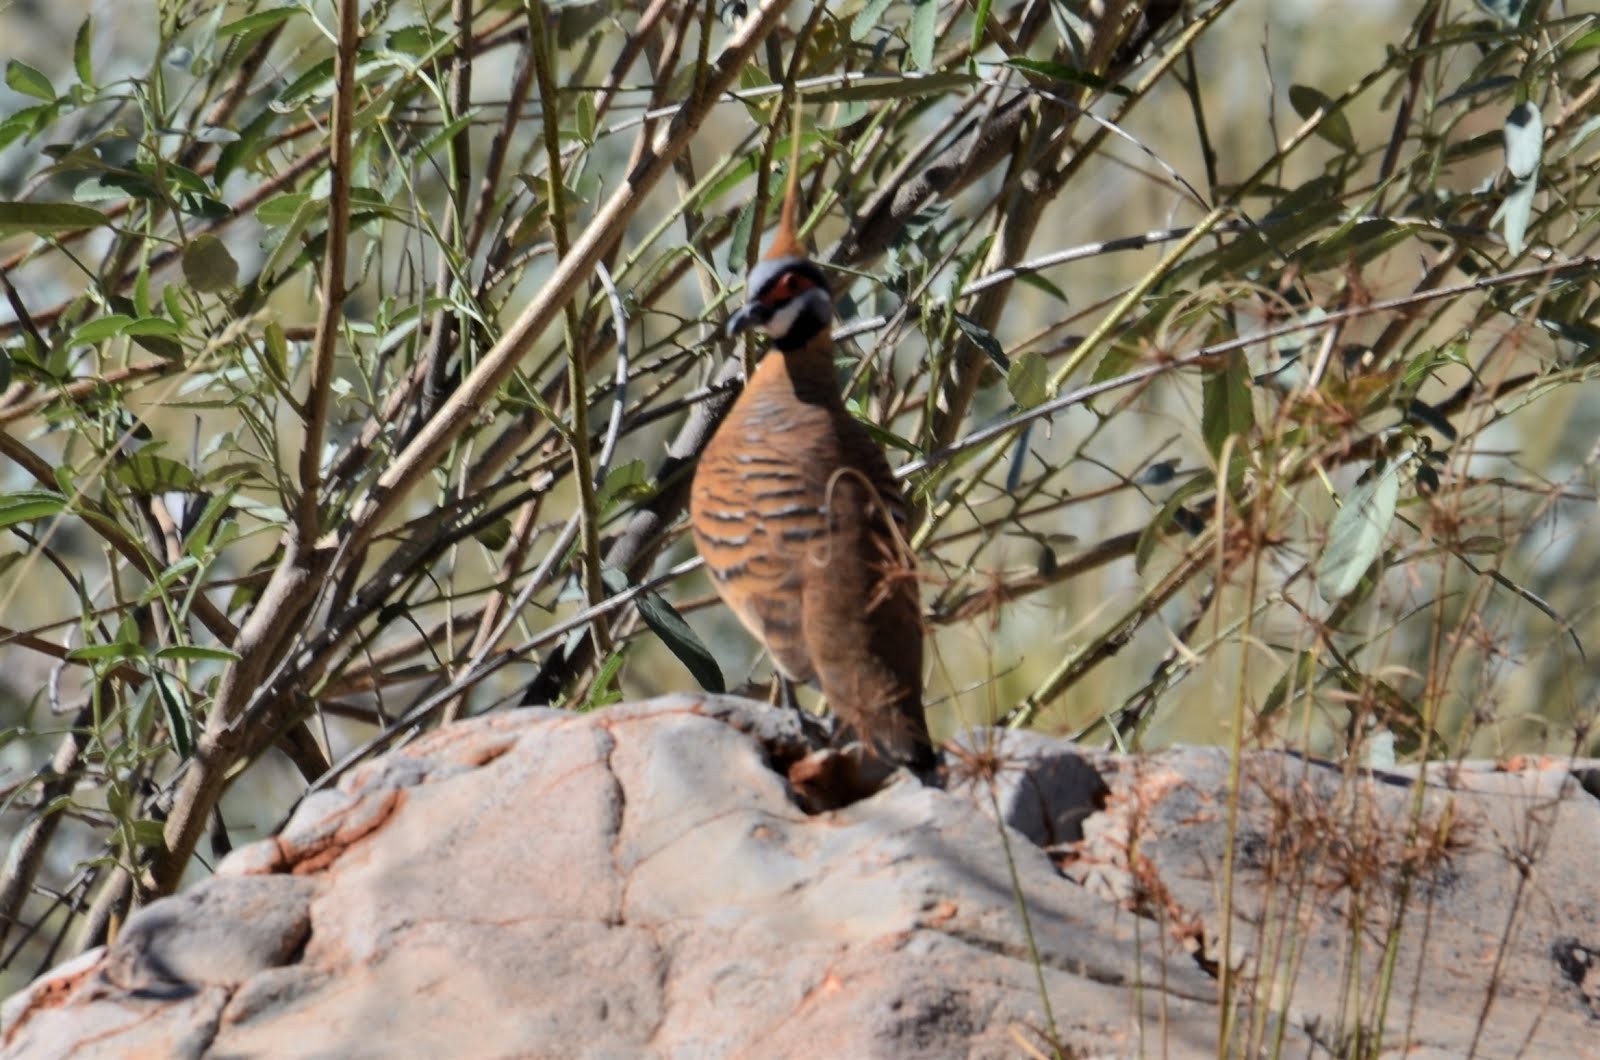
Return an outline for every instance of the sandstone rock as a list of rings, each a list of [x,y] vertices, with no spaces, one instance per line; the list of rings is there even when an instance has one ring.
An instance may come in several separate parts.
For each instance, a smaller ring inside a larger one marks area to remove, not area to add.
[[[582,715],[535,710],[475,719],[430,735],[347,776],[336,790],[309,797],[280,835],[234,852],[211,880],[135,914],[112,946],[63,966],[8,1001],[0,1013],[0,1057],[174,1056],[989,1057],[1064,1053],[1075,1057],[1214,1056],[1220,1016],[1223,863],[1229,831],[1228,758],[1218,751],[1183,750],[1138,758],[1087,754],[1035,734],[969,734],[944,791],[901,775],[873,796],[823,814],[800,809],[784,773],[815,746],[793,715],[733,698],[679,696]],[[1281,1047],[1290,1055],[1326,1055],[1381,1024],[1384,1048],[1414,1056],[1576,1055],[1600,1034],[1594,953],[1600,950],[1600,807],[1566,763],[1537,763],[1526,771],[1430,770],[1421,797],[1403,774],[1373,777],[1264,752],[1242,762],[1229,939],[1236,1055]],[[1377,990],[1385,939],[1398,923],[1391,989]]]

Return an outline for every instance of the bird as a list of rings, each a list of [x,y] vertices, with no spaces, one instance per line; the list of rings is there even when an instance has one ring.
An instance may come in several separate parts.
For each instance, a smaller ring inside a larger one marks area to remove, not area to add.
[[[748,275],[745,303],[725,325],[729,337],[755,329],[772,342],[700,456],[691,487],[689,525],[716,592],[767,651],[784,682],[785,698],[792,702],[792,683],[819,687],[831,710],[871,756],[890,766],[905,766],[924,779],[938,764],[924,714],[922,679],[924,631],[914,558],[909,547],[910,512],[883,450],[846,408],[836,377],[832,292],[825,272],[808,257],[797,236],[797,165],[793,162],[773,244]]]

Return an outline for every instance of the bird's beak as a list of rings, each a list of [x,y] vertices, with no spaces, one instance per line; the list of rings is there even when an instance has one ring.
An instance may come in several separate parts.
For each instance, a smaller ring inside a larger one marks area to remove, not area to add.
[[[771,316],[771,308],[759,302],[750,302],[743,306],[728,319],[725,329],[728,336],[732,337],[751,327],[763,325]]]

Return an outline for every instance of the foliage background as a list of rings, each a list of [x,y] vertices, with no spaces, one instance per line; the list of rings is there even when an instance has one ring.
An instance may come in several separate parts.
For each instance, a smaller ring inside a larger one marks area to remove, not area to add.
[[[1145,748],[1176,741],[1288,744],[1356,760],[1595,750],[1595,397],[1600,21],[1570,5],[1386,4],[1102,4],[937,0],[770,4],[742,22],[713,3],[160,3],[126,7],[15,3],[0,13],[7,64],[0,119],[0,264],[1,443],[0,814],[10,853],[0,885],[0,988],[105,935],[125,912],[277,823],[307,785],[428,725],[532,698],[585,706],[767,673],[697,571],[680,519],[682,472],[740,360],[719,331],[785,176],[796,99],[811,242],[840,275],[849,397],[905,470],[925,518],[919,540],[934,647],[929,706],[939,734],[996,719]]]

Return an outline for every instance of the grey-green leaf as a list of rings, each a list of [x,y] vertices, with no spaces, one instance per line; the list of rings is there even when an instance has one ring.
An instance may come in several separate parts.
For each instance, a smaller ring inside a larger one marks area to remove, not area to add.
[[[207,233],[197,237],[185,246],[182,255],[182,267],[185,278],[195,290],[205,293],[229,290],[236,286],[238,275],[238,265],[225,245],[217,236]]]
[[[939,6],[938,0],[917,0],[913,8],[909,38],[909,52],[910,64],[914,69],[929,70],[933,68]]]
[[[649,496],[653,491],[648,469],[642,460],[632,460],[610,469],[597,492],[596,504],[602,513],[608,513],[613,506],[621,502],[631,501]]]
[[[1001,345],[992,332],[966,316],[956,312],[954,319],[958,327],[974,344],[978,346],[1000,371],[1009,375],[1011,364]]]
[[[1334,602],[1344,597],[1357,587],[1381,551],[1385,537],[1394,519],[1400,490],[1400,469],[1405,460],[1399,458],[1351,490],[1330,526],[1327,545],[1318,564],[1317,579],[1319,593],[1327,602]]]
[[[1030,409],[1040,404],[1047,398],[1048,384],[1048,375],[1043,355],[1036,351],[1027,351],[1014,359],[1007,375],[1007,387],[1020,409]]]
[[[40,202],[0,202],[0,237],[26,232],[42,235],[96,227],[108,223],[106,215],[92,208],[70,203]]]
[[[1319,111],[1324,113],[1315,130],[1316,134],[1343,150],[1356,151],[1357,146],[1351,125],[1343,113],[1333,109],[1333,101],[1317,89],[1303,85],[1291,85],[1288,94],[1291,105],[1300,117],[1310,121]]]
[[[173,645],[159,649],[154,655],[159,659],[175,659],[187,661],[206,661],[228,663],[239,661],[240,656],[231,650],[193,645]]]
[[[893,0],[869,0],[852,21],[850,31],[851,39],[859,41],[881,25],[882,16]]]
[[[1215,457],[1219,457],[1228,436],[1246,436],[1254,424],[1249,370],[1241,354],[1229,355],[1225,364],[1205,372],[1202,385],[1202,434],[1209,452]]]
[[[222,39],[237,36],[251,36],[265,32],[274,28],[298,13],[301,9],[294,7],[282,7],[267,10],[248,15],[222,25],[217,31],[217,38]]]
[[[69,341],[69,345],[91,345],[122,333],[127,326],[133,323],[133,318],[122,314],[108,314],[89,321],[77,329]]]

